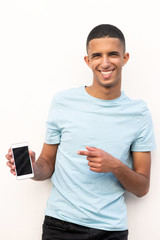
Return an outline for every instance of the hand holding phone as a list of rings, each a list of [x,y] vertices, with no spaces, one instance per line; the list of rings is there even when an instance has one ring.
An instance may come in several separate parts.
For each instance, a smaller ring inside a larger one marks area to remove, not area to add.
[[[32,161],[30,155],[32,154],[29,154],[28,145],[27,143],[19,143],[17,144],[13,144],[11,147],[11,149],[6,156],[6,157],[8,160],[7,167],[8,165],[11,169],[11,172],[12,174],[17,176],[17,179],[23,179],[30,178],[34,177],[33,167],[32,165]],[[32,157],[35,161],[35,157],[36,156]]]

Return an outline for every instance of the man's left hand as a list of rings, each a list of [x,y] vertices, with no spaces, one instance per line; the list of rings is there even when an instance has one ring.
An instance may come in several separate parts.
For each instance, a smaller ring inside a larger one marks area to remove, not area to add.
[[[105,151],[94,147],[90,147],[86,146],[87,151],[78,151],[77,154],[86,156],[88,161],[88,165],[90,166],[90,170],[99,173],[104,173],[113,172],[114,170],[118,165],[119,160],[114,157],[110,154],[106,152]]]

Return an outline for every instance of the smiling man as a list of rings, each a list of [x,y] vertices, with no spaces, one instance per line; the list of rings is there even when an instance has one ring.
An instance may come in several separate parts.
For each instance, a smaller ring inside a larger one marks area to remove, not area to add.
[[[84,86],[60,92],[54,96],[50,109],[47,124],[46,139],[41,153],[36,162],[34,152],[30,151],[35,175],[34,180],[44,180],[51,177],[53,183],[53,187],[48,201],[45,213],[46,214],[43,226],[43,240],[72,240],[85,240],[90,239],[95,240],[99,239],[104,240],[128,240],[128,235],[127,216],[126,205],[124,201],[124,194],[126,190],[140,197],[144,196],[149,190],[151,157],[151,150],[155,149],[154,135],[151,117],[149,111],[145,102],[141,100],[133,100],[127,97],[121,89],[122,73],[122,69],[129,59],[129,55],[125,49],[125,40],[123,34],[117,27],[107,24],[96,26],[89,34],[87,40],[87,55],[84,59],[93,72],[93,81],[91,86]],[[10,150],[6,157],[8,160],[7,165],[11,168],[11,172],[15,175],[14,161]]]
[[[88,36],[87,47],[88,56],[85,56],[85,60],[88,66],[92,69],[93,75],[93,82],[92,86],[88,87],[86,90],[92,95],[96,91],[98,95],[97,97],[104,99],[109,100],[119,97],[121,94],[121,75],[122,67],[125,65],[129,58],[129,54],[125,52],[125,41],[120,39],[107,36],[105,38],[105,36],[102,38],[96,38],[89,40]],[[102,96],[103,92],[105,94]]]

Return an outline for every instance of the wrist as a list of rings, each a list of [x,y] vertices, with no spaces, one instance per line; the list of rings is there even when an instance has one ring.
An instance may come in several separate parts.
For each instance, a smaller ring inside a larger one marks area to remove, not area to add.
[[[40,177],[39,167],[37,166],[37,162],[34,162],[33,167],[34,173],[34,177],[32,179],[37,181],[40,180],[41,180]]]
[[[114,162],[112,170],[112,173],[115,174],[117,173],[122,165],[122,163],[119,159],[115,158],[114,157]]]

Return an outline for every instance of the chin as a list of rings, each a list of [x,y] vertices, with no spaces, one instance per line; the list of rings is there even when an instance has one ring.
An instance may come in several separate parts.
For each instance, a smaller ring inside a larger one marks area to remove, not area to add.
[[[113,87],[115,84],[112,82],[99,82],[100,85],[107,88]]]
[[[99,84],[104,87],[109,88],[113,87],[120,84],[120,81],[115,79],[109,79],[105,80],[98,80],[98,84]]]

